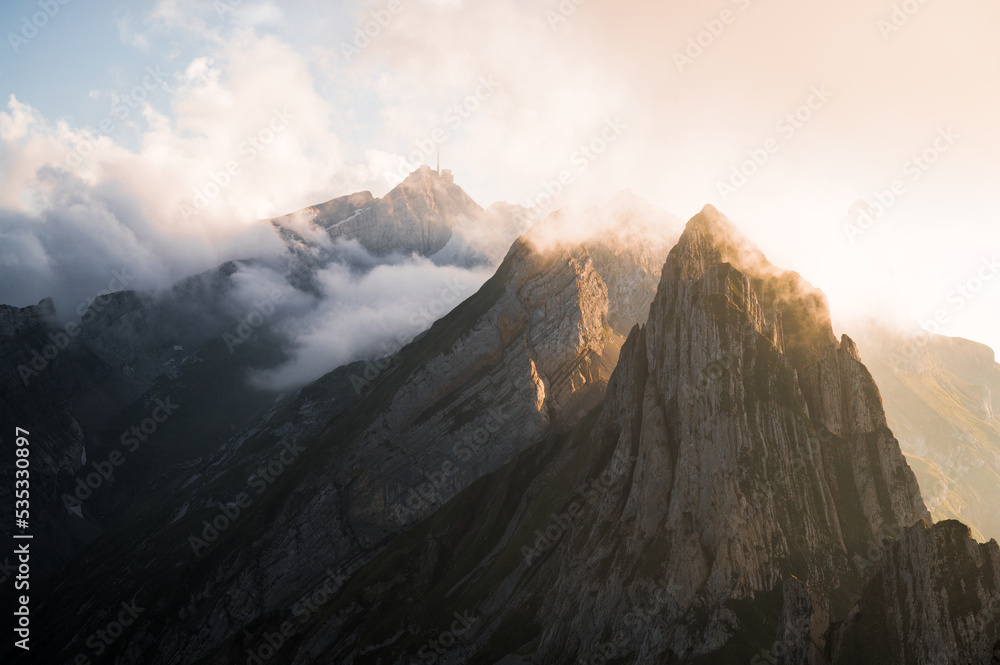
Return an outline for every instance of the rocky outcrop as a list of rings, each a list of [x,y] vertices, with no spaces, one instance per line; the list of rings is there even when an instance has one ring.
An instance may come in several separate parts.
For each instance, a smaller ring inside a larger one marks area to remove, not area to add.
[[[3,429],[0,433],[0,453],[10,462],[0,466],[0,501],[13,507],[15,484],[15,427],[27,431],[30,450],[30,513],[29,532],[33,535],[38,555],[32,557],[32,580],[41,583],[60,568],[80,547],[98,532],[91,523],[78,523],[58,498],[86,461],[86,427],[94,422],[80,416],[82,402],[86,403],[87,395],[113,395],[124,389],[106,366],[75,339],[53,324],[54,310],[48,298],[37,305],[24,308],[0,306],[0,416],[3,420]],[[11,576],[10,557],[3,555],[4,572],[0,572],[0,582]],[[9,538],[14,526],[13,519],[6,521],[0,533]],[[6,592],[14,593],[11,582],[2,584]]]
[[[496,468],[549,433],[572,426],[601,398],[622,341],[607,324],[608,290],[587,252],[539,252],[519,241],[497,274],[507,278],[502,284],[488,284],[484,289],[503,289],[496,301],[448,347],[442,346],[398,386],[383,409],[338,464],[334,480],[345,488],[352,532],[368,546],[399,525],[423,517],[475,479]],[[387,367],[388,379],[401,370],[401,360]],[[427,336],[449,336],[436,325]]]
[[[465,221],[482,218],[485,212],[458,186],[440,176],[428,166],[421,166],[383,197],[376,200],[369,191],[338,198],[273,220],[272,224],[285,236],[286,242],[301,241],[303,229],[313,226],[324,229],[331,239],[356,240],[371,253],[378,256],[390,253],[432,255],[444,248],[452,236],[452,229]]]
[[[51,319],[54,314],[54,307],[51,299],[46,298],[37,305],[21,308],[4,305],[0,305],[0,338],[12,338],[21,336],[45,324],[46,320]]]
[[[785,580],[782,589],[782,607],[775,641],[768,650],[760,654],[752,661],[754,665],[763,662],[773,662],[779,665],[826,665],[828,661],[828,641],[830,626],[830,608],[827,600],[794,577]]]
[[[887,426],[880,395],[873,378],[862,363],[854,342],[845,335],[839,347],[830,346],[820,353],[817,360],[799,373],[810,415],[818,431],[825,433],[828,440],[838,442],[823,448],[827,481],[835,490],[834,498],[839,507],[843,532],[854,548],[863,550],[866,542],[877,541],[886,534],[896,535],[901,528],[928,514],[914,477],[891,431]],[[851,478],[846,485],[837,475],[848,470]],[[880,525],[874,529],[859,529],[858,525]],[[843,485],[848,495],[840,493]]]
[[[234,429],[241,428],[276,397],[245,382],[245,372],[275,359],[278,340],[263,326],[241,346],[229,349],[221,337],[241,310],[228,296],[237,265],[231,263],[184,280],[168,291],[153,294],[124,291],[100,294],[75,311],[57,311],[50,300],[23,309],[0,306],[0,345],[0,405],[2,412],[18,419],[3,431],[13,433],[15,425],[31,432],[31,505],[39,554],[33,559],[38,582],[71,562],[81,549],[112,526],[158,483],[187,473],[189,465],[210,454]],[[12,464],[0,470],[0,498],[8,498],[14,487]],[[149,418],[163,398],[180,406],[180,416]],[[0,449],[13,458],[14,437],[0,434]],[[129,433],[142,424],[141,441]]]
[[[536,246],[570,248],[582,246],[592,257],[609,290],[609,323],[623,335],[627,335],[632,326],[647,321],[650,303],[656,291],[664,261],[679,237],[684,225],[681,220],[649,203],[629,190],[623,190],[605,205],[585,208],[570,207],[556,212],[530,230],[527,236]]]
[[[1000,547],[994,539],[982,545],[973,539],[967,526],[957,521],[947,520],[931,526],[920,524],[906,530],[889,550],[883,563],[866,586],[846,625],[837,629],[838,637],[833,651],[836,664],[875,663],[890,665],[936,665],[940,663],[994,664],[1000,655]]]

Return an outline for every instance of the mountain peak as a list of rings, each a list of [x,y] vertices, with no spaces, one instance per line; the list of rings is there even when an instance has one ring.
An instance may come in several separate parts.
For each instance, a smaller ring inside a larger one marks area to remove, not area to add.
[[[706,204],[697,214],[690,219],[685,229],[690,232],[712,236],[719,240],[726,240],[739,239],[741,244],[752,245],[751,241],[742,234],[729,218],[711,204]]]
[[[697,279],[715,264],[728,263],[749,276],[777,271],[760,250],[723,214],[709,203],[702,210],[688,221],[678,243],[671,252],[667,268],[672,262],[683,279]]]
[[[736,228],[726,216],[711,204],[706,204],[696,215],[689,220],[688,227],[693,231],[717,235],[721,237],[727,237],[739,232]]]
[[[354,239],[376,256],[394,252],[413,253],[429,256],[441,250],[451,238],[453,229],[464,221],[482,219],[484,211],[461,187],[455,184],[449,170],[438,172],[423,164],[412,172],[384,196],[376,199],[367,191],[345,196],[272,220],[276,228],[294,230],[304,224],[324,229],[332,239]]]
[[[633,205],[637,203],[644,205],[650,205],[647,201],[640,196],[631,188],[626,188],[621,190],[612,197],[609,203],[610,206],[617,206],[621,207]]]
[[[424,164],[419,166],[413,171],[409,173],[403,181],[425,180],[442,177],[435,169],[433,169],[428,165]]]
[[[438,171],[427,165],[422,165],[410,173],[380,200],[385,201],[392,201],[397,200],[405,194],[425,199],[429,202],[446,202],[450,205],[466,210],[476,209],[480,214],[483,210],[468,195],[462,188],[454,183],[454,178],[450,170],[444,170]]]
[[[392,188],[387,196],[396,191],[410,189],[417,187],[423,188],[435,185],[441,178],[438,172],[426,165],[421,165],[415,170],[409,173],[405,178]]]
[[[707,202],[697,216],[701,216],[711,218],[721,218],[722,214],[715,206]]]
[[[824,293],[810,284],[796,272],[783,270],[773,265],[759,248],[742,233],[726,216],[709,204],[689,220],[676,246],[672,249],[664,266],[661,282],[661,289],[665,280],[674,283],[692,282],[705,278],[718,283],[719,294],[728,302],[741,303],[750,308],[747,312],[762,331],[766,329],[782,340],[781,347],[796,367],[801,367],[813,361],[819,351],[835,342],[829,305]],[[753,292],[752,303],[744,302],[745,298],[729,288],[736,282],[728,279],[719,281],[722,265],[733,267],[746,281],[746,293]]]

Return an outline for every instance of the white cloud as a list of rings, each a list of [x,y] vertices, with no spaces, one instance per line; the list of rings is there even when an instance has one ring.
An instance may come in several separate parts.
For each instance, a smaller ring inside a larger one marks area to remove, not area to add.
[[[127,17],[121,15],[116,22],[120,39],[122,43],[146,52],[150,47],[150,43],[146,35],[136,30],[133,26],[131,20]]]
[[[335,264],[320,272],[317,277],[324,297],[315,306],[285,317],[281,325],[297,341],[293,359],[279,368],[256,375],[255,381],[274,390],[287,390],[318,378],[329,370],[358,359],[378,359],[392,354],[473,293],[493,274],[493,268],[465,269],[453,266],[436,266],[430,260],[417,257],[387,259],[361,276],[342,265]]]
[[[0,141],[4,147],[0,169],[1,263],[17,266],[17,275],[4,278],[0,300],[20,306],[49,295],[72,302],[107,283],[106,272],[127,263],[147,286],[166,283],[231,258],[279,251],[269,227],[258,220],[305,207],[348,191],[384,189],[384,153],[370,152],[371,163],[348,163],[332,121],[334,106],[316,92],[307,64],[292,49],[274,39],[242,29],[223,50],[195,59],[177,75],[159,72],[169,80],[173,95],[158,91],[109,119],[116,127],[110,132],[46,120],[28,105],[11,96],[0,116]],[[118,142],[122,119],[140,127],[138,150],[128,150]],[[193,215],[184,214],[207,200],[208,205]],[[152,76],[146,83],[160,85]]]
[[[260,2],[246,5],[241,8],[241,18],[250,24],[256,26],[261,25],[274,24],[280,22],[284,17],[284,12],[276,5],[272,2]]]

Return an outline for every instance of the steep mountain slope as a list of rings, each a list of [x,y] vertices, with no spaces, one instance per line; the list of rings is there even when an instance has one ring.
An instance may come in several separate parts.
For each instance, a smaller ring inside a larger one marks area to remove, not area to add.
[[[62,332],[49,325],[54,313],[51,301],[45,300],[37,306],[22,308],[0,306],[0,413],[3,429],[0,433],[0,452],[8,462],[0,466],[0,501],[13,508],[15,483],[15,426],[30,432],[30,462],[31,518],[29,531],[34,537],[39,555],[34,561],[33,572],[39,582],[57,571],[70,555],[99,532],[91,525],[71,520],[57,498],[84,463],[87,428],[99,424],[109,417],[107,405],[119,405],[128,401],[131,387],[83,345],[63,334],[66,345],[60,350],[52,337]],[[13,518],[3,521],[2,536],[9,538],[13,528]],[[10,555],[4,554],[4,571],[10,570]],[[13,593],[13,584],[3,583],[4,594]]]
[[[514,462],[480,480],[358,572],[343,593],[280,652],[277,662],[403,662],[435,655],[443,662],[568,663],[600,657],[615,662],[747,662],[771,646],[780,625],[808,625],[792,643],[795,649],[824,651],[829,621],[845,620],[869,573],[868,549],[928,516],[914,479],[885,423],[878,391],[849,338],[834,341],[823,296],[794,274],[776,270],[712,208],[694,217],[667,260],[646,326],[630,332],[602,404],[571,432],[522,453]],[[225,652],[232,659],[265,638],[280,614]],[[476,618],[469,630],[442,642],[452,612]]]
[[[907,335],[884,328],[875,328],[859,343],[885,399],[888,422],[915,472],[933,515],[938,519],[957,518],[968,524],[978,539],[1000,538],[1000,369],[992,349],[972,341],[922,333]]]
[[[443,178],[427,166],[421,166],[382,198],[376,199],[367,191],[341,197],[270,221],[289,240],[305,241],[301,231],[311,225],[325,230],[331,239],[354,239],[375,256],[395,252],[405,254],[414,253],[429,256],[443,249],[452,237],[452,229],[467,220],[482,218],[484,211],[459,186]]]
[[[886,562],[869,582],[849,621],[837,630],[840,634],[835,651],[835,662],[846,664],[862,662],[883,663],[889,665],[933,665],[937,663],[974,663],[993,665],[1000,657],[1000,547],[995,540],[981,544],[972,539],[968,527],[958,521],[947,520],[930,527],[920,525],[907,530],[891,548]]]
[[[282,298],[294,289],[322,297],[313,281],[316,269],[330,260],[315,243],[296,243],[293,230],[276,226],[290,251],[286,257],[226,262],[214,270],[189,277],[160,292],[121,291],[100,296],[75,311],[56,311],[50,299],[38,307],[20,309],[0,306],[0,403],[29,430],[37,430],[34,505],[41,542],[36,571],[39,581],[55,571],[141,499],[151,483],[185,475],[274,401],[278,394],[248,382],[249,372],[272,368],[286,360],[291,349],[278,302],[269,300],[270,291],[255,299],[246,293],[260,287],[260,275],[283,285]],[[483,212],[461,189],[421,169],[382,199],[377,211],[383,251],[406,252],[412,239],[401,228],[437,238],[465,217]],[[370,194],[360,193],[320,206],[318,220],[333,229],[341,212],[347,217],[371,200]],[[163,422],[149,420],[161,401],[177,406]],[[13,438],[0,434],[0,451],[13,456]],[[143,424],[156,430],[136,437],[129,432]],[[51,361],[42,355],[51,345],[62,346]],[[8,496],[12,482],[0,489],[0,497]],[[348,224],[337,233],[353,238]],[[125,462],[108,465],[110,455]]]
[[[86,580],[120,566],[128,570],[91,602],[77,595],[93,593],[94,585],[76,580],[53,590],[47,611],[55,621],[63,609],[85,602],[97,611],[90,624],[105,620],[100,609],[122,595],[155,601],[156,637],[144,630],[116,647],[133,659],[185,663],[203,655],[237,630],[305,591],[327,568],[352,570],[380,552],[388,538],[413,525],[471,483],[551,433],[571,428],[602,396],[623,338],[608,322],[608,290],[624,291],[623,280],[635,277],[625,258],[605,280],[589,250],[579,246],[539,249],[530,234],[514,245],[495,276],[478,292],[392,358],[345,370],[364,399],[339,417],[318,440],[301,434],[315,426],[301,423],[294,409],[281,408],[226,445],[204,475],[183,488],[185,503],[157,516],[159,528],[138,527],[140,534],[116,533],[116,542],[138,538],[126,561],[99,547],[76,568]],[[219,537],[210,537],[204,526],[239,504],[240,494],[249,490],[254,502]],[[257,495],[253,471],[280,458],[263,493]],[[69,659],[78,645],[68,638],[52,647]],[[627,240],[618,238],[614,249],[595,239],[592,247],[621,252]],[[315,424],[321,423],[322,402],[310,402]],[[199,631],[208,621],[216,627],[208,633]],[[634,257],[653,250],[636,247]]]
[[[67,630],[46,630],[46,641],[33,645],[30,655],[14,649],[8,644],[0,648],[0,657],[15,662],[80,662],[81,657],[97,663],[107,654],[108,638],[98,639],[96,632],[117,619],[126,598],[142,617],[162,596],[151,598],[143,594],[141,581],[153,584],[170,579],[170,590],[184,589],[189,580],[174,576],[179,567],[204,551],[193,552],[194,539],[207,538],[206,548],[219,537],[219,532],[209,530],[190,515],[218,518],[220,506],[226,505],[230,515],[237,505],[231,502],[235,490],[244,492],[250,501],[257,500],[275,478],[275,463],[311,443],[335,415],[352,405],[357,397],[349,376],[363,370],[363,362],[342,367],[280,401],[254,421],[252,425],[219,448],[212,459],[193,458],[177,472],[147,477],[147,486],[134,496],[134,503],[125,514],[71,560],[54,580],[35,587],[39,598],[60,598],[66,605],[56,602],[41,611],[61,618]],[[108,615],[81,634],[78,616]],[[126,632],[137,631],[141,637],[152,628],[148,622],[134,622]],[[188,606],[194,606],[200,599],[188,597]],[[64,654],[57,660],[54,653]]]
[[[276,394],[250,386],[245,379],[246,371],[282,360],[279,341],[264,327],[231,351],[222,339],[223,330],[207,327],[185,336],[182,321],[164,302],[122,291],[109,297],[99,311],[88,310],[72,337],[43,308],[5,309],[15,321],[32,324],[0,338],[0,404],[3,408],[4,433],[0,435],[0,452],[13,458],[15,424],[32,432],[32,532],[39,545],[34,559],[37,584],[61,569],[76,553],[124,515],[155,480],[188,475],[187,466],[196,464],[273,402]],[[5,464],[0,476],[11,479],[0,491],[0,498],[10,498],[14,468]],[[64,348],[51,355],[57,338],[67,342]],[[53,356],[42,366],[40,353]],[[33,368],[34,375],[21,377],[26,368]]]

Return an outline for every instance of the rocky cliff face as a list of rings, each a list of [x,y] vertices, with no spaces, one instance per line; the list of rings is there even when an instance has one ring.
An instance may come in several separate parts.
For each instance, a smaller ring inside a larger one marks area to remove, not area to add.
[[[432,617],[469,610],[480,622],[441,658],[443,662],[522,660],[537,663],[570,663],[597,657],[638,663],[748,661],[769,649],[780,629],[797,653],[822,659],[829,622],[845,619],[867,576],[866,550],[928,515],[912,475],[886,425],[878,392],[850,339],[834,340],[823,296],[796,275],[775,269],[713,208],[696,215],[665,263],[647,324],[631,331],[602,403],[574,431],[525,452],[456,498],[358,573],[345,595],[303,639],[311,651],[281,656],[289,662],[362,662],[376,654],[384,662],[409,662],[435,632]]]
[[[570,427],[601,398],[622,340],[607,323],[608,289],[587,252],[556,251],[541,253],[518,241],[486,291],[497,290],[498,297],[472,326],[407,376],[389,398],[387,407],[365,428],[359,440],[338,463],[335,481],[346,488],[352,529],[367,546],[377,542],[394,524],[422,517],[478,477],[510,460],[514,455],[552,431]],[[442,468],[450,470],[425,500],[417,501],[410,492],[439,475]],[[387,367],[387,379],[403,378],[402,358]],[[448,334],[432,327],[428,338]],[[377,383],[372,390],[378,398],[383,386]]]
[[[957,521],[947,520],[930,527],[922,523],[909,529],[889,549],[884,563],[866,585],[862,596],[845,626],[838,627],[838,637],[833,650],[835,663],[883,663],[891,665],[932,665],[940,663],[964,663],[993,664],[1000,658],[1000,547],[994,539],[983,545],[973,539],[967,526]]]
[[[335,199],[271,221],[287,241],[303,241],[298,231],[309,224],[325,230],[331,239],[354,239],[376,256],[397,252],[403,254],[417,253],[429,257],[444,248],[451,238],[453,228],[469,220],[480,220],[485,212],[460,187],[440,176],[427,166],[421,166],[382,198],[376,199],[367,191]]]
[[[858,341],[885,399],[888,422],[915,472],[932,514],[937,519],[959,518],[968,524],[978,539],[1000,538],[1000,367],[991,348],[967,340],[940,336],[918,331],[908,334],[885,328],[873,327]]]
[[[9,339],[23,335],[43,325],[47,318],[51,318],[54,314],[54,308],[51,299],[45,299],[37,305],[23,308],[19,308],[6,305],[0,305],[0,337]]]
[[[647,321],[650,303],[656,293],[663,264],[670,250],[676,243],[683,229],[683,221],[651,205],[629,190],[624,190],[604,206],[589,211],[590,218],[598,220],[597,227],[590,238],[581,239],[581,243],[590,253],[609,286],[609,322],[625,336],[632,326]],[[565,223],[573,224],[572,215],[557,212]]]
[[[740,602],[758,604],[792,574],[833,600],[833,613],[844,613],[847,600],[862,581],[856,564],[867,543],[927,516],[914,479],[884,422],[877,390],[849,339],[835,343],[821,294],[793,274],[777,271],[715,209],[707,208],[692,220],[667,260],[646,328],[634,331],[623,352],[592,442],[604,458],[632,459],[589,524],[581,525],[545,563],[552,593],[541,595],[542,613],[563,618],[541,635],[536,653],[544,662],[581,649],[589,653],[609,618],[644,597],[643,588],[659,578],[672,594],[652,609],[659,628],[640,648],[665,656],[690,660],[724,649],[745,637],[755,619]],[[622,591],[607,588],[594,599],[573,572],[602,565]],[[714,362],[726,366],[713,382],[699,379]]]
[[[30,496],[31,518],[29,532],[33,534],[39,555],[33,558],[32,574],[39,583],[58,570],[80,547],[98,533],[93,525],[72,520],[58,498],[84,464],[86,456],[87,427],[100,419],[99,396],[112,400],[128,390],[110,369],[76,340],[51,325],[54,313],[51,301],[45,300],[37,306],[22,308],[0,306],[0,416],[3,420],[3,430],[0,434],[0,453],[8,460],[14,460],[15,426],[30,432]],[[0,499],[8,505],[14,505],[15,469],[12,461],[0,466]],[[8,577],[10,558],[5,555],[0,561],[6,565],[0,579]],[[12,533],[13,519],[4,523],[2,533],[7,536]],[[4,583],[5,593],[12,592],[13,585]],[[89,420],[79,415],[90,410]],[[99,398],[88,402],[88,396]]]

